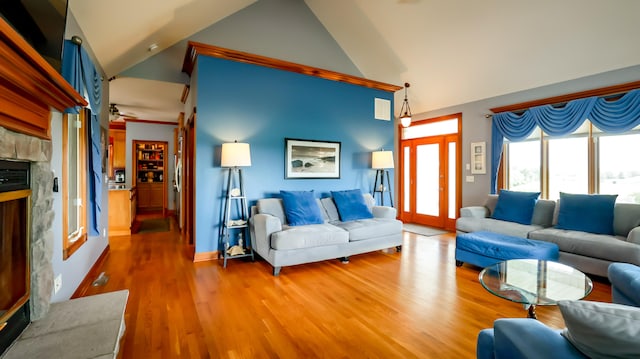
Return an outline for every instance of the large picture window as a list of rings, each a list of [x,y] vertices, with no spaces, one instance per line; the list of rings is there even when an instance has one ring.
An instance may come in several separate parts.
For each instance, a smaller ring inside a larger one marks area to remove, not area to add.
[[[541,191],[541,198],[558,199],[560,192],[618,194],[617,202],[640,203],[640,163],[628,155],[640,152],[640,127],[634,128],[631,132],[616,135],[604,133],[587,121],[580,128],[570,135],[561,137],[549,137],[537,130],[526,140],[518,142],[505,142],[504,159],[504,187],[512,190],[525,191]]]
[[[88,110],[81,110],[79,114],[64,114],[63,119],[63,174],[62,178],[63,206],[63,260],[69,258],[87,239],[87,228],[86,224],[87,210],[86,184],[87,168],[87,132],[85,119],[88,118]]]
[[[599,193],[608,194],[618,194],[618,202],[640,203],[640,162],[635,159],[635,154],[640,153],[640,133],[634,133],[622,135],[607,135],[601,133],[595,136],[598,144],[598,175],[597,179],[598,183]]]

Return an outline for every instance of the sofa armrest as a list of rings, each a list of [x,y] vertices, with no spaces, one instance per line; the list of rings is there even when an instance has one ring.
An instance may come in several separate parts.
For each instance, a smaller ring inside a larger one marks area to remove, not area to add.
[[[396,208],[392,207],[384,206],[373,206],[372,209],[372,213],[375,219],[376,218],[386,218],[395,219],[397,214],[397,212]]]
[[[255,251],[264,258],[267,258],[270,247],[270,238],[271,234],[282,230],[282,225],[280,219],[274,216],[266,214],[256,214],[250,218],[250,230],[252,237],[252,246]]]
[[[460,217],[464,217],[485,218],[489,216],[489,210],[487,207],[481,206],[471,206],[467,207],[464,207],[460,209]]]
[[[488,328],[480,331],[478,335],[476,349],[476,359],[495,359],[495,354],[494,341],[495,337],[493,328]]]
[[[629,233],[626,240],[628,242],[640,245],[640,226],[632,229]]]
[[[497,359],[518,358],[541,359],[554,358],[586,358],[583,354],[576,349],[566,338],[561,335],[561,331],[553,329],[534,319],[522,318],[511,318],[507,319],[499,319],[494,322],[494,344],[495,356]]]

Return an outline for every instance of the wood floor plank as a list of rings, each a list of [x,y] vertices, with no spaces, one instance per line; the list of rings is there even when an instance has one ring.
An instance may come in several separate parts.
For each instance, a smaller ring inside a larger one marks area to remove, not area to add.
[[[105,286],[85,288],[85,296],[129,288],[130,296],[125,315],[127,328],[121,350],[122,358],[448,358],[474,358],[477,331],[491,326],[495,319],[507,317],[526,317],[526,312],[521,305],[497,298],[482,288],[478,281],[479,268],[471,266],[455,267],[455,234],[426,237],[405,231],[403,251],[388,250],[352,256],[348,265],[335,260],[283,268],[280,277],[271,276],[271,266],[263,261],[230,260],[226,269],[217,261],[193,263],[185,256],[184,245],[172,222],[171,232],[138,234],[110,238],[110,251],[98,273],[105,272],[111,278]],[[555,329],[565,326],[556,306],[537,308],[539,320]],[[610,302],[610,287],[605,278],[594,278],[595,287],[588,300]]]

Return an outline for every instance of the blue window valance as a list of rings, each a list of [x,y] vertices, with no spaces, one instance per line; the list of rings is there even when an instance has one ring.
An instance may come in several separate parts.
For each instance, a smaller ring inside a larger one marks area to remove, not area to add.
[[[521,141],[525,139],[538,127],[551,136],[561,136],[573,133],[588,119],[601,131],[611,133],[624,133],[640,125],[640,89],[630,91],[615,101],[608,101],[604,98],[592,97],[571,101],[561,108],[557,108],[550,105],[544,105],[530,108],[521,114],[515,114],[511,112],[504,112],[493,115],[492,120],[491,175],[491,193],[497,193],[497,177],[503,146],[504,138],[513,141]]]
[[[88,123],[89,144],[88,159],[88,203],[88,215],[89,219],[88,234],[92,236],[100,235],[100,222],[102,198],[101,152],[100,137],[100,119],[102,92],[102,77],[95,67],[88,54],[83,48],[65,39],[63,51],[62,76],[71,84],[76,91],[87,98],[91,109],[91,117]],[[67,108],[64,113],[79,113],[79,107]]]

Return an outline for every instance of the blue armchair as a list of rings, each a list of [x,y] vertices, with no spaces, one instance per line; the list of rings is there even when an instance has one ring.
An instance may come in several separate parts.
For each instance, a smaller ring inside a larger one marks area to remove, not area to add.
[[[497,359],[506,358],[511,359],[526,358],[530,359],[557,358],[588,358],[579,351],[561,334],[562,330],[553,329],[534,319],[514,318],[496,319],[493,328],[485,329],[480,332],[477,339],[477,359]],[[612,302],[631,306],[640,307],[640,267],[625,263],[612,263],[608,269],[608,276],[612,286]]]
[[[611,263],[608,268],[608,277],[612,286],[612,302],[622,304],[638,307],[640,307],[640,267],[627,263]]]
[[[552,329],[535,319],[522,318],[497,319],[494,323],[494,328],[482,330],[479,334],[477,344],[477,359],[516,359],[520,358],[537,359],[561,358],[565,359],[580,358],[588,358],[581,353],[567,340],[561,334],[561,330]]]

